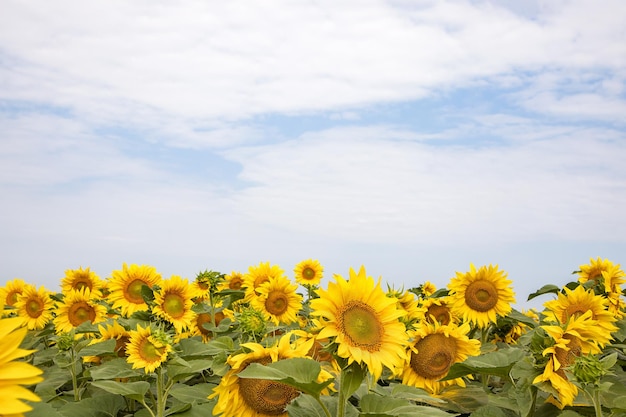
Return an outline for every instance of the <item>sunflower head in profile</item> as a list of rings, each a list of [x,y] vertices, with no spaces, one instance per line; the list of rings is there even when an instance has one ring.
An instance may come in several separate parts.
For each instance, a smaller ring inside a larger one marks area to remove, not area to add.
[[[158,368],[166,361],[169,353],[173,350],[171,339],[167,334],[159,330],[154,330],[149,326],[144,328],[138,324],[136,330],[129,331],[129,340],[126,346],[127,362],[131,364],[133,369],[143,368],[146,374],[153,372]]]
[[[91,292],[86,287],[80,290],[72,290],[65,294],[62,302],[57,302],[56,309],[56,316],[53,320],[57,334],[68,333],[75,329],[83,323],[88,321],[95,324],[105,321],[107,317],[107,308],[96,301],[92,296]]]
[[[116,319],[111,323],[98,325],[99,337],[92,340],[88,345],[92,345],[109,340],[114,339],[116,342],[113,352],[117,354],[118,357],[126,357],[126,344],[128,343],[130,334],[128,330],[120,324]],[[102,356],[83,356],[83,361],[100,364],[102,361]]]
[[[415,322],[423,317],[418,305],[418,300],[416,296],[413,292],[406,290],[398,290],[393,288],[389,288],[386,293],[387,297],[394,297],[397,301],[397,308],[405,312],[405,315],[399,319],[405,324],[407,328],[412,328]]]
[[[577,273],[579,277],[578,280],[582,284],[593,281],[593,287],[598,288],[600,293],[621,292],[620,286],[626,282],[626,276],[619,264],[615,264],[607,259],[602,260],[599,256],[597,259],[590,259],[590,264],[580,265],[580,269]]]
[[[44,371],[24,361],[15,361],[29,355],[35,351],[21,349],[20,345],[27,333],[27,329],[22,326],[23,320],[19,317],[0,319],[0,390],[2,394],[0,402],[2,406],[2,415],[20,415],[31,410],[31,406],[22,401],[40,401],[40,398],[25,386],[36,384],[44,379],[40,376]]]
[[[271,278],[284,277],[285,275],[284,271],[277,265],[272,265],[268,262],[262,263],[256,266],[250,266],[247,273],[243,276],[243,285],[246,289],[246,293],[245,300],[248,301],[252,300],[257,295],[256,289],[262,284],[266,282]]]
[[[231,368],[222,378],[219,385],[214,388],[209,398],[219,397],[213,411],[215,415],[247,417],[267,417],[274,416],[287,417],[286,406],[294,399],[300,395],[299,391],[288,385],[275,381],[260,379],[239,378],[238,374],[252,363],[266,364],[289,358],[304,357],[311,347],[311,342],[297,345],[290,343],[291,334],[285,334],[275,346],[265,347],[256,343],[246,343],[242,345],[246,350],[246,352],[229,357],[228,362]],[[330,378],[330,374],[321,370],[318,380],[320,382]]]
[[[459,323],[459,318],[454,313],[451,307],[451,301],[449,297],[441,297],[439,298],[428,298],[421,301],[419,307],[425,321],[431,323],[438,323],[441,325],[455,325]]]
[[[258,295],[251,300],[251,306],[264,313],[266,317],[277,325],[281,323],[286,324],[290,324],[296,321],[296,316],[302,306],[302,296],[296,293],[297,285],[292,284],[288,278],[279,276],[271,278],[256,289]]]
[[[41,285],[38,290],[32,286],[26,286],[23,291],[18,297],[18,299],[14,306],[16,309],[18,316],[23,318],[26,325],[29,330],[40,330],[44,328],[48,322],[52,320],[53,316],[52,311],[54,308],[54,302],[50,297],[49,292]]]
[[[152,289],[155,285],[159,286],[162,280],[161,276],[153,266],[131,264],[129,267],[124,262],[122,269],[113,271],[111,278],[108,282],[109,300],[112,304],[112,308],[121,308],[122,316],[127,317],[138,311],[147,311],[148,307],[143,298],[142,293],[142,287],[145,285]]]
[[[515,297],[511,286],[512,282],[508,280],[505,272],[498,269],[497,265],[482,266],[477,270],[473,264],[470,264],[470,271],[465,273],[456,272],[456,277],[452,278],[448,286],[453,311],[460,317],[482,328],[486,327],[491,323],[495,323],[498,315],[503,316],[507,315],[512,309],[511,304],[515,302]]]
[[[447,375],[450,368],[455,363],[464,361],[468,356],[476,356],[480,354],[480,344],[478,340],[468,338],[467,333],[470,329],[468,322],[460,326],[450,325],[442,325],[435,323],[422,322],[415,331],[410,332],[412,339],[407,358],[402,369],[402,383],[424,389],[433,394],[437,394],[447,387],[453,385],[466,386],[462,377],[445,381],[438,381]]]
[[[61,282],[61,289],[64,294],[73,290],[80,290],[86,287],[95,297],[97,293],[101,293],[102,283],[99,277],[95,272],[91,271],[89,267],[85,268],[79,267],[79,269],[69,269],[65,271],[65,275]]]
[[[245,289],[244,280],[244,275],[240,272],[236,271],[232,271],[231,273],[225,275],[224,280],[218,286],[218,291],[233,290],[241,290]]]
[[[294,269],[295,279],[296,282],[303,285],[319,285],[323,276],[323,268],[319,261],[311,259],[307,259],[297,264]]]
[[[152,310],[155,315],[172,324],[178,333],[191,327],[195,314],[192,310],[193,300],[195,293],[186,279],[183,279],[179,276],[174,275],[170,278],[163,281],[160,289],[154,293],[154,306]]]
[[[342,276],[335,274],[336,283],[330,282],[327,290],[318,289],[319,298],[311,299],[312,316],[317,317],[314,322],[319,331],[319,339],[331,339],[337,346],[336,356],[348,359],[348,363],[356,362],[365,365],[377,380],[385,367],[393,370],[402,364],[405,358],[405,347],[408,342],[408,336],[405,330],[405,326],[399,319],[407,314],[397,307],[397,299],[386,296],[380,285],[380,280],[375,284],[374,279],[366,275],[365,267],[361,267],[357,274],[351,267],[349,280],[345,280]]]
[[[23,280],[16,277],[15,279],[8,281],[5,286],[0,288],[0,304],[4,306],[4,308],[8,307],[12,307],[18,300],[19,295],[23,292],[26,287],[30,285]],[[11,311],[6,311],[2,314],[7,315],[11,313]]]
[[[557,299],[545,302],[544,307],[548,310],[543,314],[546,314],[548,320],[555,321],[559,323],[566,323],[572,318],[578,318],[586,313],[590,312],[589,318],[593,321],[595,326],[602,330],[602,336],[595,341],[601,346],[606,345],[612,338],[611,333],[618,329],[615,323],[617,319],[608,309],[608,300],[600,295],[596,295],[592,289],[586,290],[582,285],[578,285],[573,291],[564,286],[564,292],[559,293]]]

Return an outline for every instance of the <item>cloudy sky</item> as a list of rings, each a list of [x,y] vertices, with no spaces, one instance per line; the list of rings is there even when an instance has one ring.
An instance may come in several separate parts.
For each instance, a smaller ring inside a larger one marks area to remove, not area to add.
[[[326,277],[365,265],[368,273],[394,286],[413,287],[427,280],[444,287],[456,271],[467,271],[470,264],[499,264],[513,281],[521,306],[529,293],[546,283],[565,284],[573,270],[597,256],[626,264],[626,3],[622,0],[554,0],[230,1],[2,1],[0,20],[0,284],[17,277],[56,290],[65,270],[89,266],[105,279],[124,262],[153,265],[166,277],[175,274],[192,279],[199,270],[242,271],[265,260],[281,266],[290,275],[297,262],[312,257],[324,264]]]

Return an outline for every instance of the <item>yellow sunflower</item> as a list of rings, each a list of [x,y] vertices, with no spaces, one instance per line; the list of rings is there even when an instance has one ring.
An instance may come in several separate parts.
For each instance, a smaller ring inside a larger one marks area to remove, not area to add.
[[[607,310],[608,304],[608,300],[601,296],[595,294],[591,289],[587,290],[581,285],[572,290],[566,287],[564,289],[565,293],[559,293],[557,299],[545,302],[544,305],[548,312],[544,312],[549,320],[565,323],[573,317],[578,317],[589,311],[591,312],[590,319],[594,321],[594,325],[599,327],[602,331],[602,335],[600,339],[596,339],[597,343],[602,346],[606,345],[612,338],[611,333],[618,329],[615,324],[616,318],[612,313]]]
[[[409,332],[413,340],[410,345],[407,358],[402,369],[402,383],[424,389],[433,394],[437,394],[446,387],[453,385],[466,386],[462,377],[445,381],[438,381],[447,375],[451,366],[455,363],[464,361],[468,356],[476,356],[480,354],[480,341],[473,339],[469,339],[467,335],[470,329],[468,322],[460,326],[448,325],[441,325],[437,322],[433,323],[423,322],[416,330]]]
[[[225,279],[218,285],[218,291],[231,290],[241,290],[245,288],[244,283],[244,276],[241,272],[233,271],[229,274],[225,275]]]
[[[92,340],[89,344],[90,345],[96,344],[107,340],[116,339],[114,350],[118,357],[122,357],[126,356],[126,345],[128,342],[130,333],[115,319],[111,324],[99,325],[98,326],[100,337]],[[83,356],[83,362],[90,362],[100,364],[102,359],[100,356]]]
[[[26,286],[23,292],[19,295],[17,300],[14,305],[18,315],[24,319],[24,322],[29,330],[42,330],[53,317],[52,311],[54,308],[54,301],[49,297],[49,292],[41,285],[38,290],[33,286]]]
[[[191,327],[195,314],[191,309],[194,303],[192,299],[195,293],[186,279],[183,279],[179,276],[173,275],[171,278],[163,281],[161,289],[154,293],[155,298],[154,300],[155,304],[152,310],[157,316],[171,323],[175,328],[178,333]]]
[[[23,385],[32,385],[42,381],[42,371],[29,363],[15,360],[30,355],[34,350],[24,350],[19,347],[27,333],[27,329],[22,326],[23,321],[20,317],[0,319],[0,409],[3,414],[10,415],[16,415],[30,411],[32,407],[21,400],[40,401],[40,398]]]
[[[428,298],[421,301],[419,307],[423,315],[425,321],[432,323],[438,322],[441,325],[454,325],[459,323],[459,319],[453,312],[451,308],[451,301],[449,297],[443,297],[439,298]]]
[[[200,335],[204,342],[208,342],[212,338],[212,333],[204,327],[204,324],[213,325],[213,318],[211,314],[207,312],[196,314],[192,324],[193,335]],[[214,313],[215,326],[219,326],[220,322],[227,317],[224,311],[218,311]]]
[[[436,286],[432,283],[430,281],[426,281],[421,287],[422,294],[426,297],[429,297],[436,292]]]
[[[511,287],[512,282],[508,280],[505,272],[499,270],[497,265],[482,266],[477,270],[474,265],[470,263],[470,271],[465,273],[456,272],[456,277],[452,278],[448,286],[453,312],[464,320],[475,324],[482,328],[486,327],[491,323],[495,323],[498,315],[504,316],[512,310],[511,303],[515,302],[514,292]]]
[[[133,369],[144,368],[145,373],[150,373],[155,371],[161,364],[167,360],[168,353],[172,351],[172,346],[168,336],[162,331],[153,331],[150,326],[143,328],[138,324],[136,330],[129,331],[129,341],[126,346],[127,362],[131,364]]]
[[[294,270],[295,278],[296,282],[303,285],[319,285],[323,276],[323,268],[318,260],[309,259],[301,262],[297,264]]]
[[[6,307],[8,306],[12,307],[18,300],[18,296],[23,292],[25,287],[30,286],[26,282],[19,278],[15,278],[14,280],[8,281],[4,287],[0,288],[0,303]],[[11,313],[11,311],[5,311],[3,315],[7,315]]]
[[[577,272],[579,276],[578,281],[581,283],[585,283],[589,281],[595,281],[595,285],[599,285],[602,292],[620,292],[619,285],[626,283],[625,274],[622,270],[619,264],[615,264],[609,260],[598,257],[596,260],[590,259],[590,264],[581,265],[579,271]]]
[[[299,391],[294,388],[276,381],[257,379],[239,378],[238,373],[245,369],[250,363],[266,364],[289,358],[300,357],[305,357],[311,347],[311,343],[296,345],[290,343],[291,333],[282,336],[277,345],[266,347],[256,343],[246,343],[242,345],[248,352],[229,357],[228,362],[232,368],[222,377],[219,385],[213,389],[210,399],[218,397],[217,402],[213,410],[214,415],[246,417],[287,417],[286,406],[294,399],[300,395]],[[317,381],[327,380],[331,375],[322,370]]]
[[[246,295],[245,300],[249,301],[257,295],[256,290],[259,286],[273,277],[284,277],[285,275],[283,270],[277,265],[272,265],[268,262],[262,263],[257,266],[250,266],[247,273],[244,276],[243,286],[246,287]]]
[[[256,290],[259,295],[251,300],[251,306],[262,312],[272,321],[277,325],[281,323],[286,324],[290,324],[296,321],[296,316],[302,306],[302,296],[296,293],[297,285],[292,284],[287,277],[272,277],[266,282],[261,284]]]
[[[319,317],[314,322],[319,330],[319,339],[330,338],[337,344],[337,356],[348,359],[348,363],[356,362],[365,364],[376,379],[380,378],[384,366],[392,370],[398,367],[405,359],[405,346],[409,343],[404,324],[399,319],[407,313],[397,308],[397,300],[386,296],[380,285],[380,280],[375,284],[373,278],[367,276],[363,265],[357,273],[350,268],[350,279],[346,280],[338,274],[334,275],[336,283],[329,283],[328,290],[318,289],[319,298],[311,300],[312,316]]]
[[[67,333],[76,328],[84,322],[89,321],[93,324],[97,324],[106,320],[107,307],[97,303],[91,296],[91,292],[85,287],[80,290],[72,290],[65,294],[62,302],[56,302],[56,316],[53,320],[57,334]]]
[[[150,288],[161,284],[162,277],[153,266],[131,264],[129,267],[124,262],[122,270],[114,270],[108,284],[109,298],[113,308],[121,308],[122,316],[127,317],[138,311],[146,311],[148,307],[140,293],[144,284]]]
[[[98,294],[101,295],[102,282],[99,277],[95,272],[91,271],[89,267],[85,268],[79,267],[79,269],[69,269],[65,271],[65,275],[61,282],[61,289],[64,294],[72,290],[80,290],[83,288],[88,288],[94,297]]]
[[[407,313],[399,320],[403,321],[408,328],[412,327],[415,322],[423,317],[422,313],[418,307],[418,301],[415,294],[409,291],[395,290],[397,289],[390,288],[385,295],[396,298],[397,302],[397,307]]]

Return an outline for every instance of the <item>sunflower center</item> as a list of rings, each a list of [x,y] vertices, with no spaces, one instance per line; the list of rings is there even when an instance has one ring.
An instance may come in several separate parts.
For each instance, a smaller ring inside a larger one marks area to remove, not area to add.
[[[299,396],[299,391],[285,384],[278,382],[260,379],[255,379],[241,378],[239,381],[239,392],[245,403],[257,413],[268,415],[282,415],[285,411],[286,406],[295,398]]]
[[[478,280],[469,284],[465,292],[465,301],[469,308],[479,312],[485,312],[490,310],[497,304],[498,298],[498,294],[497,289],[494,284],[489,281],[483,280]]]
[[[278,316],[284,314],[287,310],[289,306],[289,301],[287,296],[284,292],[278,291],[271,291],[268,295],[265,305],[266,310],[271,314]]]
[[[303,269],[302,274],[303,278],[306,280],[312,280],[314,279],[316,274],[314,270],[312,268],[308,267],[307,267]]]
[[[448,325],[451,321],[451,315],[450,311],[447,307],[439,305],[433,304],[428,308],[426,316],[427,320],[430,321],[433,319],[443,325]]]
[[[147,284],[145,282],[139,279],[136,279],[129,283],[127,287],[126,296],[129,302],[137,304],[143,304],[144,300],[141,293],[142,289],[142,286]]]
[[[83,301],[73,304],[69,309],[68,314],[68,318],[71,324],[76,327],[88,320],[92,322],[95,320],[96,314],[94,308],[87,303]]]
[[[163,309],[167,314],[173,318],[178,318],[182,317],[185,313],[185,301],[179,294],[169,293],[164,296]]]
[[[138,350],[139,354],[144,361],[151,363],[161,360],[162,356],[166,349],[167,348],[163,347],[158,348],[151,342],[146,338],[140,342],[140,345]]]
[[[114,352],[117,352],[118,357],[122,357],[126,356],[126,346],[129,341],[129,337],[127,336],[122,336],[118,338],[117,337]]]
[[[339,315],[339,320],[338,324],[341,332],[345,334],[352,346],[361,347],[371,352],[380,350],[381,341],[383,336],[383,327],[373,308],[367,304],[356,300],[347,303]]]
[[[570,305],[566,310],[567,317],[563,318],[563,322],[567,321],[567,318],[577,318],[582,315],[586,313],[589,309],[584,307],[585,306],[574,305]],[[595,314],[593,314],[591,319],[595,319]]]
[[[197,327],[201,334],[205,336],[210,334],[209,330],[206,329],[203,325],[206,323],[211,323],[211,314],[207,313],[198,313],[196,321]],[[215,313],[215,325],[217,326],[225,316],[222,311]]]
[[[456,355],[456,343],[452,340],[442,334],[436,333],[427,336],[417,342],[415,346],[417,353],[412,352],[410,363],[411,368],[420,376],[426,379],[438,380],[445,376],[454,362]]]
[[[37,318],[38,317],[42,314],[44,307],[43,303],[39,300],[35,299],[30,299],[26,304],[26,311],[29,316],[33,318]]]
[[[229,282],[229,289],[237,290],[241,289],[243,282],[244,281],[240,278],[242,277],[233,277]]]
[[[85,288],[92,290],[92,286],[90,281],[84,280],[79,280],[73,283],[75,284],[73,285],[76,290],[80,291]]]
[[[582,347],[580,341],[576,337],[565,334],[563,338],[570,340],[567,346],[568,346],[569,350],[558,348],[555,349],[555,356],[560,364],[560,368],[555,372],[566,380],[567,378],[564,368],[574,363],[575,358],[579,356],[582,352]]]
[[[21,293],[20,291],[12,291],[8,293],[6,297],[6,302],[9,306],[13,306],[16,303],[18,299],[18,295],[22,294]]]

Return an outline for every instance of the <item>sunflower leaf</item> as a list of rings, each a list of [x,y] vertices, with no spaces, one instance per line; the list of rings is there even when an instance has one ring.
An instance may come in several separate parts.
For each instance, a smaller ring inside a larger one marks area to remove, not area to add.
[[[168,376],[174,381],[179,381],[187,376],[194,375],[200,373],[205,370],[210,368],[213,364],[213,360],[209,359],[199,359],[195,360],[190,360],[186,361],[187,365],[175,364],[168,364],[167,367]]]
[[[552,284],[547,284],[535,292],[530,294],[527,299],[527,301],[529,301],[534,298],[538,296],[543,295],[549,293],[558,294],[561,288],[557,286]]]
[[[361,409],[360,417],[440,417],[451,417],[451,413],[432,407],[415,405],[406,400],[391,398],[374,394],[367,394],[362,398],[360,403]]]
[[[340,378],[340,388],[345,398],[349,398],[360,386],[365,378],[366,372],[362,365],[354,362],[342,370]]]
[[[514,364],[525,356],[525,352],[521,349],[511,348],[508,349],[491,352],[474,357],[467,358],[464,362],[454,364],[450,369],[447,376],[441,380],[448,380],[458,378],[470,374],[479,374],[494,375],[507,378],[509,377],[509,373]]]
[[[111,355],[116,353],[114,351],[116,344],[116,339],[110,339],[104,341],[92,344],[85,347],[80,351],[80,356],[97,356],[107,354]]]
[[[139,371],[133,370],[130,364],[123,358],[113,359],[114,360],[107,361],[96,367],[90,368],[90,374],[93,380],[105,380],[119,378],[127,378],[134,377],[141,375]]]
[[[537,324],[533,319],[525,315],[519,311],[514,309],[512,309],[510,313],[506,316],[512,319],[527,325],[532,328],[533,328],[538,325]]]
[[[150,383],[145,381],[128,382],[124,383],[108,380],[102,380],[100,381],[93,381],[92,385],[113,394],[121,395],[125,397],[137,400],[142,401],[146,393],[150,388]]]

